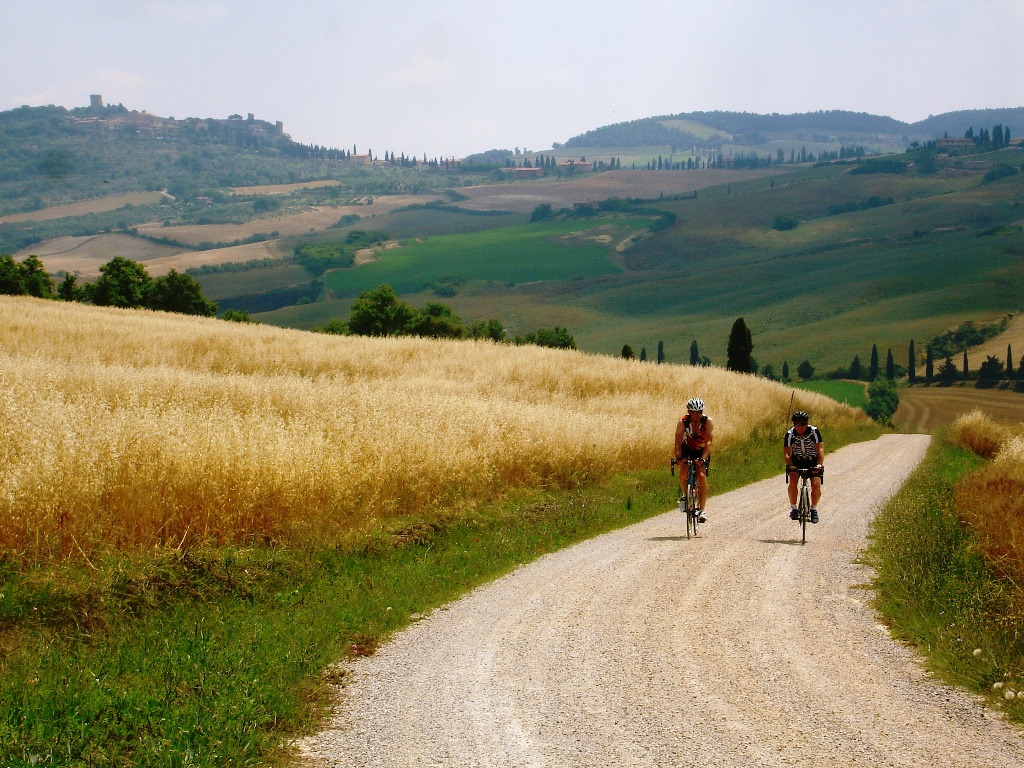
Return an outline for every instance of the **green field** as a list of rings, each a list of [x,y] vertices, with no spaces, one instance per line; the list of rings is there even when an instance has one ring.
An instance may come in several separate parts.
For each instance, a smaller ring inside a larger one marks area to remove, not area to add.
[[[794,383],[794,387],[823,394],[837,401],[854,407],[863,409],[867,404],[865,385],[859,382],[835,380],[817,380]]]
[[[615,244],[634,231],[650,224],[650,219],[629,218],[598,224],[577,220],[521,225],[467,234],[431,237],[423,241],[413,241],[398,249],[385,251],[379,261],[353,269],[333,271],[327,277],[327,285],[337,296],[353,296],[384,283],[392,285],[398,293],[416,293],[443,279],[454,278],[464,281],[487,281],[506,285],[539,281],[571,281],[618,273],[620,269],[611,259]],[[599,237],[610,237],[609,243],[595,241]]]
[[[408,239],[404,249],[387,252],[378,263],[327,274],[327,284],[339,301],[282,309],[259,317],[265,322],[309,328],[345,314],[351,297],[384,282],[413,304],[439,300],[432,287],[440,279],[457,278],[458,291],[441,299],[466,318],[497,317],[514,331],[556,324],[568,326],[582,349],[616,355],[625,343],[652,353],[662,341],[669,362],[688,362],[691,341],[715,364],[724,365],[728,333],[736,317],[743,317],[752,332],[756,362],[776,369],[808,359],[820,373],[848,365],[855,355],[866,361],[873,344],[904,366],[911,338],[920,350],[928,339],[968,318],[982,323],[1023,308],[1024,298],[1024,173],[983,184],[983,172],[949,167],[932,174],[850,174],[854,165],[824,165],[699,190],[695,198],[655,200],[644,204],[676,213],[677,223],[617,253],[611,246],[651,220],[608,218],[508,225],[515,219],[460,216],[420,211],[381,217],[372,223]],[[892,203],[830,216],[829,207],[862,203],[875,197]],[[611,242],[560,239],[582,228],[587,236],[607,232]],[[800,225],[784,232],[772,228],[777,214],[793,215]]]

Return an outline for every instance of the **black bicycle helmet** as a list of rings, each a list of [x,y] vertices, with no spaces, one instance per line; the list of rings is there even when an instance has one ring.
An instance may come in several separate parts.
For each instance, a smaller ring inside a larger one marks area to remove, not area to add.
[[[809,421],[809,416],[807,412],[803,411],[795,411],[792,416],[792,422],[795,424],[807,424]]]

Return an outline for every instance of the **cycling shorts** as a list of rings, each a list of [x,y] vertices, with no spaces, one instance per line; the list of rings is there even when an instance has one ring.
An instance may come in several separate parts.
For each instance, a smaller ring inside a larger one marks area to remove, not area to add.
[[[702,458],[703,453],[703,449],[690,449],[683,445],[680,452],[681,454],[681,460],[685,460],[689,459],[693,460]],[[710,466],[710,455],[706,461],[705,470],[708,471]]]

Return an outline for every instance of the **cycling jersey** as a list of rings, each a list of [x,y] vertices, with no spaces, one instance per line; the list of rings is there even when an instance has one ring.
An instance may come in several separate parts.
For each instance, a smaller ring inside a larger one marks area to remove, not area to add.
[[[785,436],[784,446],[790,448],[791,461],[795,466],[810,462],[809,466],[816,465],[818,457],[817,445],[823,442],[820,432],[814,425],[808,425],[803,435],[798,434],[795,427],[788,430]]]
[[[694,425],[688,417],[684,417],[684,430],[683,447],[689,451],[702,452],[708,440],[706,423],[709,416],[702,415],[697,425]]]

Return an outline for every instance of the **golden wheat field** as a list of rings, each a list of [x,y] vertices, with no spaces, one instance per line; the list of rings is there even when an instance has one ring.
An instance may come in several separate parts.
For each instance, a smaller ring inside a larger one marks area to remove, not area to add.
[[[217,545],[269,542],[288,544],[328,543],[391,517],[467,508],[518,487],[573,487],[624,470],[666,466],[676,421],[688,396],[703,396],[715,421],[718,448],[736,443],[760,428],[780,431],[790,405],[790,390],[766,380],[716,369],[651,364],[574,352],[471,341],[344,337],[136,310],[122,310],[16,297],[0,297],[0,416],[0,547],[36,559],[202,542]],[[795,405],[813,410],[816,422],[833,427],[850,426],[866,417],[817,394],[797,392]]]
[[[951,428],[952,438],[959,444],[993,461],[960,481],[956,490],[956,506],[962,519],[978,534],[982,548],[999,569],[1019,583],[1024,579],[1024,422],[1011,426],[997,423],[978,410],[960,417]]]

